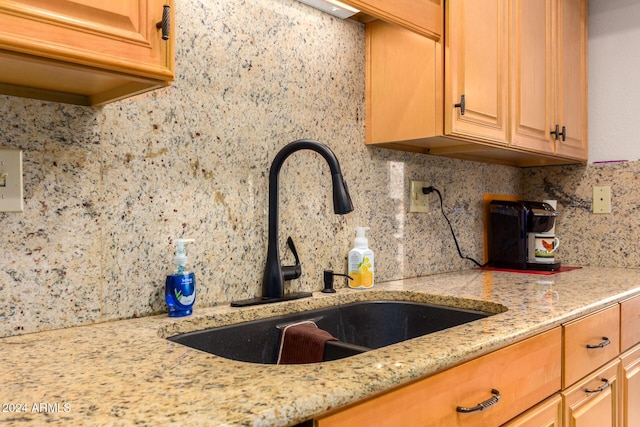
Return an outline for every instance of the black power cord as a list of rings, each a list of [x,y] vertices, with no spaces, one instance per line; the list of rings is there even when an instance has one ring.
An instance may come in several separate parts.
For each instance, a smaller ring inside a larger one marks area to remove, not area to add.
[[[441,194],[439,190],[432,186],[427,187],[423,187],[422,190],[423,194],[429,194],[433,192],[436,192],[439,198],[440,202],[441,211],[448,224],[452,234],[458,254],[459,254],[460,258],[472,261],[476,265],[482,268],[490,263],[481,264],[473,258],[463,255],[456,237],[454,230],[450,221],[446,215],[443,206],[443,199]]]

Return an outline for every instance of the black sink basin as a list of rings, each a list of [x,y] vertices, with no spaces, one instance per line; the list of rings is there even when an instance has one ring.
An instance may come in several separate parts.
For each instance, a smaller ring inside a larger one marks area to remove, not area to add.
[[[276,364],[281,329],[288,324],[311,319],[318,327],[330,333],[340,341],[327,341],[324,356],[324,361],[339,359],[407,340],[490,316],[492,313],[412,302],[400,301],[365,301],[330,307],[241,323],[173,336],[169,340],[219,356],[234,360],[266,364]]]

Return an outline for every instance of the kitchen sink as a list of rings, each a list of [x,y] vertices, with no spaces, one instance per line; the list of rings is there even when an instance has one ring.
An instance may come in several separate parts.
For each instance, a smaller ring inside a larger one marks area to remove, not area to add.
[[[170,337],[169,340],[222,357],[239,361],[267,364],[275,364],[277,360],[280,336],[283,328],[289,324],[307,320],[315,322],[318,327],[332,334],[338,341],[328,341],[325,347],[324,361],[335,360],[372,350],[484,318],[494,314],[485,312],[416,302],[383,300],[385,301],[364,301],[278,316],[186,333]]]

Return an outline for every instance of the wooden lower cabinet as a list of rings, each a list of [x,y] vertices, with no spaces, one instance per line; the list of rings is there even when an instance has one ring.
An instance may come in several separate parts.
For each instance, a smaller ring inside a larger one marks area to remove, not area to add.
[[[319,427],[396,426],[497,427],[640,427],[640,301],[640,297],[634,297],[541,334],[491,353],[430,377],[424,378],[346,407],[337,409],[316,418],[315,425]],[[460,413],[458,407],[473,407],[482,402],[491,402],[492,395],[499,392],[501,397],[477,412]]]
[[[638,345],[596,372],[562,392],[537,405],[502,427],[612,427],[618,426],[625,427],[640,427],[640,343]],[[563,408],[562,397],[565,401]]]
[[[640,297],[635,297],[624,301],[620,304],[621,341],[621,351],[625,351],[629,349],[640,342]]]
[[[620,377],[621,411],[620,422],[623,427],[640,427],[640,344],[635,347],[621,356],[621,372]]]
[[[489,427],[499,426],[559,391],[561,383],[561,332],[559,327],[496,351],[430,377],[419,380],[346,407],[325,414],[314,420],[317,427],[397,426],[433,426],[454,427],[458,426]],[[471,409],[484,402],[488,404],[483,409],[470,412],[461,412],[461,408]],[[493,405],[489,405],[492,400],[499,392],[500,398]]]
[[[618,382],[620,362],[618,358],[562,392],[564,401],[565,413],[564,425],[574,427],[615,427],[620,426],[619,417],[620,391]]]
[[[562,427],[563,414],[562,399],[561,394],[557,394],[532,408],[516,418],[503,425],[503,427]]]
[[[563,326],[563,356],[565,361],[563,372],[563,388],[567,388],[582,378],[620,355],[620,305],[616,304],[596,313],[578,319]]]

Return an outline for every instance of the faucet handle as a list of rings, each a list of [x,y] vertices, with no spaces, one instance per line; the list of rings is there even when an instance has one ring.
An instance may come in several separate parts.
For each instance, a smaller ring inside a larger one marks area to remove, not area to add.
[[[283,266],[282,270],[285,281],[299,278],[301,276],[302,272],[301,266],[298,254],[293,241],[291,237],[288,237],[287,244],[289,248],[294,256],[295,260],[295,266]]]

